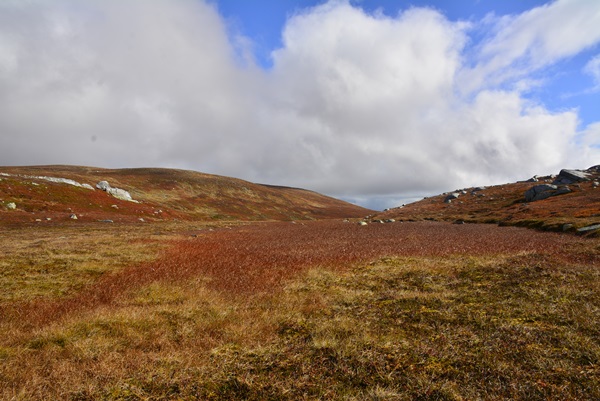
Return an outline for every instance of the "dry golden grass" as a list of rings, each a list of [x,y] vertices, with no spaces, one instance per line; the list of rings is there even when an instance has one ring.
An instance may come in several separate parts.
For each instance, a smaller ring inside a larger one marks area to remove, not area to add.
[[[28,304],[56,315],[45,318],[24,314],[17,319],[12,305],[21,305],[21,312],[35,312],[24,304],[5,297],[0,342],[0,398],[8,400],[287,400],[310,399],[355,400],[592,400],[600,398],[600,272],[600,241],[508,227],[425,223],[367,226],[329,222],[305,224],[269,224],[203,230],[184,225],[156,228],[167,235],[152,240],[153,233],[128,226],[118,226],[124,231],[101,231],[71,247],[46,231],[43,238],[72,252],[79,248],[92,259],[93,238],[106,238],[106,245],[119,243],[132,265],[106,270],[91,286],[59,296],[51,291]],[[29,236],[12,236],[11,254],[25,251]]]

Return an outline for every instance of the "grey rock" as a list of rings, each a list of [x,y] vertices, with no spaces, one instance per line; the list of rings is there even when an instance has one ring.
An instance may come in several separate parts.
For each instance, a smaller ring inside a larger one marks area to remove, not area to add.
[[[594,231],[600,229],[600,224],[590,225],[592,226],[583,227],[578,229],[577,232],[582,233]]]
[[[525,201],[530,202],[545,199],[553,195],[551,193],[559,188],[555,185],[545,184],[541,184],[532,187],[528,189],[525,193]]]
[[[129,192],[125,190],[118,188],[109,188],[107,191],[109,194],[118,199],[129,201],[133,201],[133,200]]]
[[[587,169],[586,172],[591,173],[600,173],[600,165],[596,165]]]
[[[580,182],[589,181],[590,178],[588,173],[580,170],[574,170],[564,169],[560,171],[560,172],[553,183],[556,184],[570,184]]]
[[[96,188],[101,189],[99,190],[107,191],[110,187],[109,183],[106,181],[101,181],[96,184]]]
[[[452,200],[459,198],[460,194],[459,192],[453,192],[445,197],[444,202],[447,203],[451,203]]]
[[[570,188],[567,186],[561,186],[563,187],[559,187],[557,190],[553,192],[551,196],[554,196],[566,194],[572,192]]]
[[[108,193],[115,198],[127,201],[135,202],[128,191],[118,188],[114,188],[110,186],[110,184],[106,181],[101,181],[96,184],[96,188],[100,189]]]
[[[78,218],[76,214],[71,214],[70,217],[70,219],[77,220]]]

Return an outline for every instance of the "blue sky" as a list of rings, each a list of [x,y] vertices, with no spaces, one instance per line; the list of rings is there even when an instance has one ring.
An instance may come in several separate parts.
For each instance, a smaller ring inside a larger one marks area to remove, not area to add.
[[[305,0],[255,0],[251,1],[229,0],[212,0],[227,22],[234,33],[240,33],[252,39],[256,46],[256,55],[261,65],[267,67],[271,65],[270,55],[271,51],[282,46],[281,35],[287,19],[293,15],[306,9],[325,3],[325,1]],[[455,0],[421,1],[375,0],[353,0],[353,4],[373,13],[379,11],[389,16],[396,16],[400,10],[412,7],[430,7],[438,10],[451,20],[479,20],[491,12],[497,15],[518,14],[548,2],[541,0]]]
[[[288,18],[307,9],[325,3],[325,1],[305,0],[256,0],[252,1],[226,0],[212,0],[225,20],[232,35],[242,35],[251,39],[253,43],[253,52],[258,64],[263,68],[268,69],[272,67],[271,52],[282,47],[281,35]],[[543,85],[527,94],[526,96],[542,103],[554,110],[577,109],[582,127],[600,118],[600,91],[590,89],[594,84],[593,79],[590,75],[583,72],[585,65],[593,55],[600,52],[597,46],[553,65],[539,73],[539,78],[545,81]],[[455,21],[469,21],[477,25],[488,15],[502,16],[520,14],[536,7],[542,6],[552,2],[543,0],[460,0],[456,1],[440,0],[435,1],[431,0],[400,1],[396,0],[355,0],[351,3],[371,13],[381,12],[387,16],[394,17],[400,12],[411,7],[426,7],[436,9],[449,19]],[[477,46],[477,36],[486,34],[485,27],[474,26],[470,46]]]
[[[395,206],[417,198],[466,187],[497,184],[557,173],[563,168],[583,169],[600,163],[600,0],[513,1],[267,0],[244,1],[222,0],[30,0],[0,2],[0,165],[71,164],[105,167],[174,167],[236,177],[255,182],[302,187],[378,209]]]

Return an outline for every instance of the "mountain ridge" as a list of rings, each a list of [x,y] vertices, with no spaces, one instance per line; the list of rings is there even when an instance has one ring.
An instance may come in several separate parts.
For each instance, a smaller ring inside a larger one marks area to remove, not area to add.
[[[486,187],[475,187],[460,189],[425,198],[419,201],[377,213],[370,218],[377,221],[395,220],[400,221],[412,221],[427,220],[460,223],[489,223],[527,227],[551,231],[586,232],[585,228],[600,224],[600,166],[594,166],[584,170],[571,170],[563,169],[559,174],[540,177],[535,176],[527,180]],[[546,192],[547,196],[532,199],[528,194],[537,189]],[[582,174],[583,179],[577,180],[571,173]],[[600,230],[590,230],[596,233]]]
[[[275,220],[302,220],[361,217],[373,211],[305,189],[255,183],[235,178],[187,170],[159,168],[134,168],[110,169],[86,166],[58,165],[41,165],[37,166],[10,166],[0,167],[0,206],[0,221],[9,223],[66,221],[70,220],[128,222],[136,221],[193,220],[222,221],[227,220],[247,220],[252,221]],[[132,201],[118,199],[95,187],[101,181],[107,182],[111,187],[121,189],[131,195]]]

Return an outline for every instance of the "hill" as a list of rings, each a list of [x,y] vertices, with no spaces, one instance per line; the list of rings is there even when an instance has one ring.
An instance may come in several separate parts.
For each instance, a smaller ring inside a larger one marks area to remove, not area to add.
[[[67,166],[0,168],[0,238],[0,400],[308,400],[600,400],[600,273],[600,238],[482,224],[454,224],[431,221],[359,225],[329,217],[364,215],[366,210],[308,191],[262,185],[186,171],[155,169],[111,170]],[[538,220],[543,228],[580,228],[598,222],[598,169],[575,172],[583,181],[566,184],[568,171],[555,177],[537,177],[535,181],[461,190],[381,213],[374,218],[532,224]],[[247,224],[214,223],[222,219],[266,220],[317,219],[300,224],[278,221]],[[98,223],[109,219],[126,224]]]
[[[257,184],[238,179],[183,170],[151,168],[117,169],[105,169],[90,167],[54,165],[50,166],[0,167],[0,221],[4,223],[18,223],[27,222],[49,224],[72,221],[107,221],[120,222],[180,220],[206,220],[211,221],[234,220],[305,220],[364,216],[372,211],[336,199],[303,189]],[[96,188],[97,184],[103,181],[120,191],[111,193]]]
[[[371,217],[375,220],[417,221],[421,220],[446,221],[461,223],[496,223],[502,225],[513,225],[557,231],[586,231],[586,227],[592,227],[600,223],[600,166],[595,166],[585,170],[562,170],[558,175],[535,177],[526,181],[486,187],[477,187],[460,189],[450,193],[445,193],[403,206],[387,210]],[[529,198],[525,196],[529,190]]]

